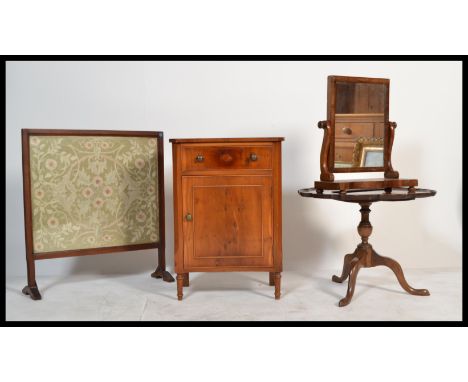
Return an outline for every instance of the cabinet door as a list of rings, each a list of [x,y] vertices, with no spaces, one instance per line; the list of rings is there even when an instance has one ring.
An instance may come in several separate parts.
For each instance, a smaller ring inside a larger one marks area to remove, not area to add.
[[[184,268],[188,270],[221,267],[242,269],[242,267],[273,267],[273,222],[272,199],[272,181],[271,176],[250,176],[188,176],[182,178],[183,200]]]

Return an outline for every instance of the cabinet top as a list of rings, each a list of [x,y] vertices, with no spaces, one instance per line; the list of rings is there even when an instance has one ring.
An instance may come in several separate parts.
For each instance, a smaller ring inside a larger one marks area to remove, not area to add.
[[[172,143],[214,143],[235,142],[275,142],[282,141],[286,138],[282,137],[262,137],[258,138],[176,138],[168,140]]]

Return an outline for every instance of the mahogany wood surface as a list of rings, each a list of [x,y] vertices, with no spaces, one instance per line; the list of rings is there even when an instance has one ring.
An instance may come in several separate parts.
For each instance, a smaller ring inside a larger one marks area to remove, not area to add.
[[[280,285],[282,266],[281,213],[281,142],[284,138],[241,138],[217,139],[171,139],[173,146],[174,229],[175,268],[177,273],[177,296],[180,301],[183,297],[183,287],[189,285],[189,272],[199,272],[261,271],[269,273],[269,284],[275,286],[275,298],[280,299]]]
[[[433,190],[415,189],[410,192],[406,189],[402,189],[394,190],[390,193],[383,190],[370,190],[366,191],[360,190],[343,194],[331,191],[324,191],[318,192],[314,189],[299,190],[299,193],[303,196],[308,196],[316,198],[331,199],[347,202],[360,203],[361,220],[358,226],[358,232],[361,237],[361,242],[353,253],[346,254],[344,258],[343,268],[340,276],[333,275],[332,282],[342,283],[349,277],[347,292],[345,297],[339,301],[339,306],[342,307],[350,303],[354,293],[358,273],[361,268],[366,268],[378,266],[386,266],[390,268],[396,276],[399,283],[404,290],[413,295],[424,296],[428,296],[430,292],[426,289],[416,289],[410,286],[405,279],[403,271],[398,262],[390,258],[378,255],[368,241],[368,239],[372,232],[373,228],[369,219],[370,207],[373,202],[384,201],[398,201],[413,200],[417,198],[434,196],[437,192]]]
[[[387,148],[384,152],[384,164],[385,172],[384,174],[386,178],[393,178],[395,179],[399,177],[399,173],[393,169],[391,159],[392,150],[393,146],[395,130],[397,126],[397,122],[389,122],[387,130],[386,139],[384,139]]]
[[[30,130],[22,130],[22,156],[23,178],[23,193],[24,213],[25,235],[26,260],[27,266],[27,286],[23,288],[22,293],[30,296],[34,300],[39,300],[42,298],[37,285],[35,274],[35,265],[33,253],[33,239],[32,216],[31,180],[30,167],[30,160],[29,137]]]
[[[331,139],[332,139],[331,126],[329,121],[318,121],[318,127],[322,129],[324,133],[323,138],[320,157],[320,167],[321,171],[320,178],[323,181],[334,181],[334,176],[329,166],[329,162]]]
[[[22,133],[27,135],[46,136],[112,136],[135,137],[162,137],[163,132],[153,131],[135,131],[113,130],[83,130],[61,129],[22,129]]]
[[[22,157],[23,179],[23,192],[26,258],[27,266],[27,286],[22,291],[25,295],[29,295],[34,301],[42,298],[37,285],[35,273],[35,261],[40,260],[91,255],[158,248],[158,266],[152,277],[161,278],[169,283],[175,280],[166,269],[165,258],[165,224],[164,201],[164,167],[163,144],[163,133],[156,131],[124,131],[102,130],[75,130],[53,129],[22,129]],[[160,241],[156,243],[150,243],[85,249],[35,253],[33,251],[33,236],[31,194],[30,154],[29,136],[111,136],[134,137],[155,137],[158,142],[158,157],[159,223],[159,235]]]
[[[108,253],[123,252],[135,250],[140,250],[158,248],[160,247],[160,243],[143,243],[145,244],[126,245],[106,247],[79,249],[61,251],[47,252],[38,253],[33,255],[34,260],[38,260],[53,259],[71,257],[84,256],[104,254]]]
[[[159,234],[160,240],[158,248],[158,265],[155,271],[151,275],[151,277],[158,278],[162,278],[166,282],[173,282],[175,281],[172,275],[166,270],[165,249],[165,210],[164,177],[164,140],[162,132],[158,132],[159,139],[157,140],[158,154],[158,192],[159,202],[158,206],[159,214]]]
[[[422,189],[409,187],[411,188],[393,188],[389,190],[385,189],[355,190],[347,190],[347,192],[343,192],[326,190],[327,191],[313,188],[299,190],[298,192],[301,196],[324,199],[332,199],[347,202],[367,202],[390,201],[401,201],[412,200],[419,198],[434,196],[437,192],[434,190]]]
[[[375,178],[370,178],[368,179],[353,179],[330,181],[315,181],[315,188],[319,190],[339,190],[345,192],[349,190],[372,189],[394,188],[407,187],[414,187],[418,186],[418,179],[403,179]],[[301,195],[305,197],[309,195]]]

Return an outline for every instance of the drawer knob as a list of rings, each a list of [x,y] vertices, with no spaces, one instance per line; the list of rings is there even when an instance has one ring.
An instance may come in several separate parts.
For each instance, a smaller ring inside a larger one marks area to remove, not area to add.
[[[258,159],[258,158],[257,154],[253,153],[251,153],[250,156],[250,160],[253,161],[257,161]]]
[[[195,159],[196,162],[203,162],[204,160],[204,156],[202,155],[197,155]]]
[[[191,214],[189,213],[187,213],[185,217],[186,221],[190,221],[188,222],[192,221],[193,218]]]
[[[351,135],[352,133],[352,132],[351,128],[347,127],[344,127],[342,130],[344,134]]]
[[[226,163],[232,162],[233,161],[233,157],[228,153],[224,153],[220,156],[220,160]]]

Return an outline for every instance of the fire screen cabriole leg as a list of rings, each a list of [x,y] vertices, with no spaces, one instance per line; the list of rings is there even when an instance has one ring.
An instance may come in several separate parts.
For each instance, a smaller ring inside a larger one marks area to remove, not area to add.
[[[158,266],[156,270],[151,275],[151,277],[157,278],[161,278],[166,282],[174,282],[175,280],[171,274],[166,270],[165,257],[165,250],[163,247],[158,249]]]

